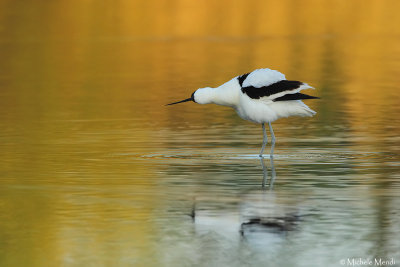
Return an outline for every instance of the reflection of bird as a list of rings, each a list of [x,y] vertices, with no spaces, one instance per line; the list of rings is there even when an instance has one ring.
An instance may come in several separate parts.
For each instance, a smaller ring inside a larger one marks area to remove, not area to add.
[[[191,101],[201,104],[207,104],[211,103],[231,107],[235,109],[239,116],[243,119],[262,124],[263,132],[263,142],[260,157],[262,157],[267,140],[267,136],[264,123],[268,123],[272,138],[271,155],[272,157],[275,142],[275,138],[271,123],[279,118],[293,116],[313,116],[316,112],[312,110],[300,100],[305,99],[314,99],[319,97],[310,96],[299,92],[304,89],[314,88],[307,84],[297,81],[292,81],[286,80],[285,75],[275,70],[267,69],[257,69],[252,72],[241,75],[234,78],[222,85],[216,88],[207,87],[196,90],[188,99],[168,104],[171,105]]]
[[[300,215],[294,214],[289,214],[282,217],[265,217],[267,218],[259,217],[251,218],[246,222],[242,223],[241,226],[240,232],[243,236],[245,234],[245,230],[254,231],[263,231],[278,232],[282,232],[294,230],[301,218]]]
[[[276,178],[276,173],[274,165],[274,161],[273,157],[270,157],[271,169],[271,176],[268,185],[270,190],[272,190],[274,182]],[[267,184],[268,177],[268,173],[267,168],[264,163],[264,158],[260,156],[260,160],[263,171],[263,174],[262,187],[265,188]]]

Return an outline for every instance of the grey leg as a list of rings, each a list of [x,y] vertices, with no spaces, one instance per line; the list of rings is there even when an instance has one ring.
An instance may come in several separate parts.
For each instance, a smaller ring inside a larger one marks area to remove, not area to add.
[[[263,142],[262,147],[260,153],[260,155],[258,156],[262,157],[263,155],[264,150],[268,140],[267,137],[266,128],[265,130],[265,125],[266,124],[262,123],[263,135]]]
[[[269,121],[268,125],[269,123],[269,128],[271,135],[271,151],[270,156],[272,159],[273,155],[275,146],[275,137],[272,127],[271,123]]]

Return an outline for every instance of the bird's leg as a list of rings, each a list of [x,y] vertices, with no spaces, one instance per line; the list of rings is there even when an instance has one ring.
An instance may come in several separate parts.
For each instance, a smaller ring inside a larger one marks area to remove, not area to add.
[[[271,150],[270,157],[272,158],[273,156],[275,144],[275,137],[272,127],[271,122],[267,123],[269,124],[269,128],[271,135]]]
[[[263,142],[259,157],[262,157],[263,155],[264,150],[268,140],[266,131],[265,126],[264,122],[263,124],[262,122],[263,136]]]

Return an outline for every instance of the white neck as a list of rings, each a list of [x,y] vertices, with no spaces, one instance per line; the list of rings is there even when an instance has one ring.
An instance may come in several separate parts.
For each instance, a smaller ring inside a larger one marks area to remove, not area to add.
[[[240,86],[236,78],[233,79],[222,85],[216,88],[207,87],[198,89],[195,93],[194,97],[196,102],[200,104],[209,104],[211,103],[219,105],[232,107],[235,108],[238,104],[239,100],[239,96]]]

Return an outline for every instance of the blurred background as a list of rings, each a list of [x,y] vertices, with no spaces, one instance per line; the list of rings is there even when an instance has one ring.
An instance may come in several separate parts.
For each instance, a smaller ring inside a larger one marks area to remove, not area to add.
[[[188,0],[82,1],[0,1],[0,266],[338,266],[341,259],[356,258],[400,259],[399,226],[400,220],[400,101],[400,31],[399,2],[394,0],[288,0],[278,1],[248,0],[192,1]],[[305,103],[318,113],[315,117],[282,119],[273,124],[277,141],[274,161],[265,160],[268,180],[276,172],[275,182],[263,189],[261,185],[265,173],[257,157],[262,141],[261,126],[240,119],[230,108],[189,103],[165,108],[166,103],[188,98],[197,87],[215,87],[240,74],[266,67],[282,71],[287,79],[303,81],[318,89],[309,93],[322,99]],[[278,218],[297,218],[293,229],[272,230],[267,227],[248,232],[239,230],[254,217],[269,221]]]

